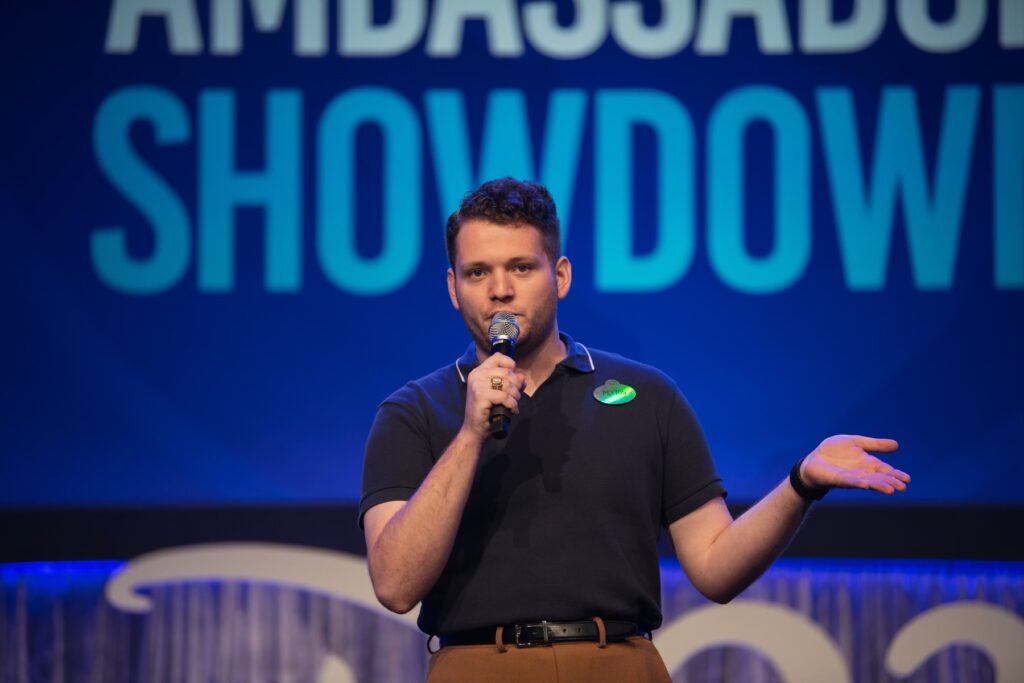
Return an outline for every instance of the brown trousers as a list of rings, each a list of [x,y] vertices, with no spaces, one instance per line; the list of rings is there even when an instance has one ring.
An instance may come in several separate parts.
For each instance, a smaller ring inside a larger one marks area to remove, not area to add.
[[[603,646],[596,642],[569,642],[520,648],[515,646],[471,645],[446,647],[433,654],[429,662],[427,683],[671,683],[671,678],[659,654],[651,642],[645,638],[637,636],[621,641],[610,642]]]

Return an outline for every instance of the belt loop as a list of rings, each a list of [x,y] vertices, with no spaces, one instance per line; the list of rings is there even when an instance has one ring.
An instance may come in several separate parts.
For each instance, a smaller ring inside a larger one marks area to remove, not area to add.
[[[495,634],[495,644],[499,653],[503,653],[507,651],[507,647],[503,641],[503,626],[497,626]]]
[[[603,618],[596,616],[592,618],[596,624],[598,629],[599,639],[598,648],[604,648],[607,646],[607,637],[605,624]]]

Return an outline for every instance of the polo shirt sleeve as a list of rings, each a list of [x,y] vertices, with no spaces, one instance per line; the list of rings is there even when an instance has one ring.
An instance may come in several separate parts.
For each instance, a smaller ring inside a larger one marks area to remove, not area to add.
[[[691,406],[679,390],[673,386],[666,422],[663,426],[665,443],[665,453],[662,501],[662,523],[666,527],[714,498],[728,495],[713,463],[702,429]]]
[[[409,500],[426,477],[434,463],[425,426],[421,416],[409,406],[389,399],[380,405],[368,437],[365,451],[358,524],[362,529],[364,515],[371,508],[384,502]]]

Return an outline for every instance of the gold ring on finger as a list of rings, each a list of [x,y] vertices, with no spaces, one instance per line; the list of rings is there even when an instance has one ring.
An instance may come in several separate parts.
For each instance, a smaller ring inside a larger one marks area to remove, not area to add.
[[[503,377],[496,376],[491,378],[490,383],[491,381],[491,388],[497,390],[503,390]]]

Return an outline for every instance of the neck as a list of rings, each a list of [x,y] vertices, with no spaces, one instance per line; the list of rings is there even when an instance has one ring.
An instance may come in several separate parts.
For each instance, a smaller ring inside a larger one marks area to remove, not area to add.
[[[515,358],[517,371],[522,372],[526,377],[526,394],[530,395],[550,377],[556,365],[566,357],[568,349],[559,337],[557,322],[551,332],[543,342],[524,355],[516,354]],[[478,356],[481,362],[490,355],[490,350],[478,349]]]

